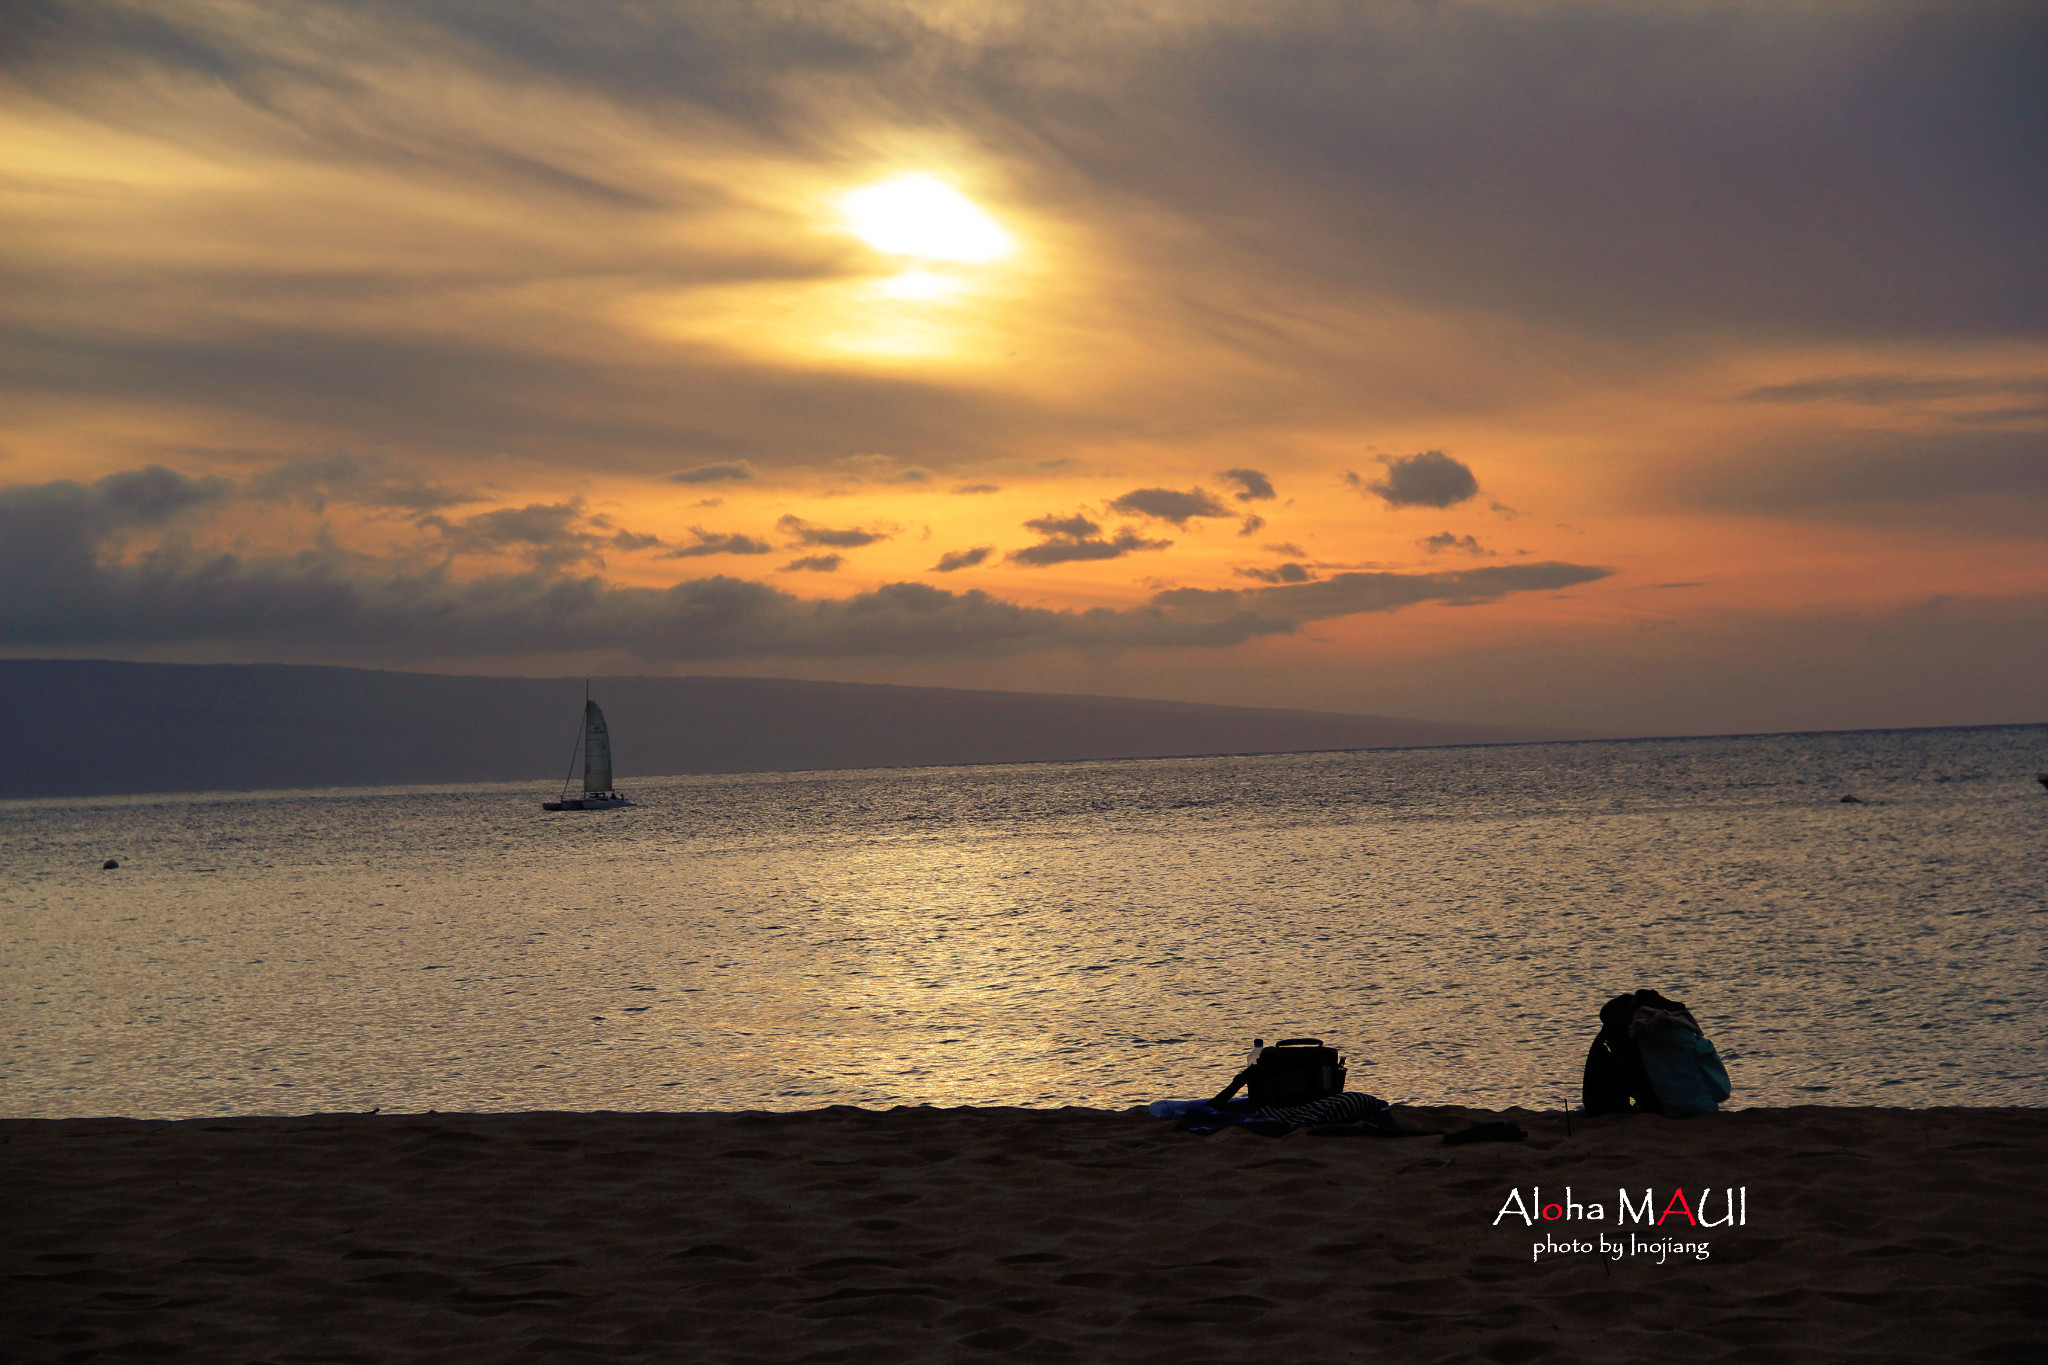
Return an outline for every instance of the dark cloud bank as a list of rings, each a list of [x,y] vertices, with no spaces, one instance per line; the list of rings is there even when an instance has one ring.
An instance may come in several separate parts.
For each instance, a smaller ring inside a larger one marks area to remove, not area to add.
[[[181,514],[234,498],[234,485],[153,467],[83,484],[65,481],[0,490],[0,645],[118,648],[176,642],[232,642],[301,657],[443,658],[619,648],[652,660],[949,654],[1044,649],[1224,648],[1319,620],[1435,602],[1471,605],[1522,592],[1553,591],[1607,577],[1605,568],[1551,562],[1436,573],[1342,573],[1320,581],[1241,590],[1182,589],[1159,593],[1140,608],[1056,611],[1009,602],[977,589],[959,593],[907,581],[838,599],[807,600],[765,584],[722,576],[685,580],[665,589],[622,587],[564,571],[590,533],[568,525],[563,507],[501,509],[442,533],[490,543],[533,544],[534,570],[462,580],[443,567],[415,572],[369,569],[333,548],[265,561],[205,549],[166,532]],[[1046,518],[1047,546],[1081,559],[1125,552],[1085,518]],[[126,536],[161,534],[149,549],[124,559],[116,555]]]

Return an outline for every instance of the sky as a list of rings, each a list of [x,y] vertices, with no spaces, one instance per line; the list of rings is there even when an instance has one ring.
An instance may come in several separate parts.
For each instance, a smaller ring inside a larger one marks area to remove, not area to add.
[[[1631,733],[1699,733],[2048,720],[2048,9],[2036,4],[1576,0],[696,3],[511,0],[8,3],[0,43],[0,656],[311,662],[485,674],[712,673],[1121,695]]]

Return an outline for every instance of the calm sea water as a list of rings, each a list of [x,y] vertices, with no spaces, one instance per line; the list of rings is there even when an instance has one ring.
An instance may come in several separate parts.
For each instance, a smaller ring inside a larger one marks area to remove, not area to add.
[[[2048,726],[625,781],[641,806],[621,812],[543,815],[540,789],[501,785],[0,804],[1,1114],[175,1116],[351,1110],[714,1109],[913,1103],[1119,1106],[1209,1093],[1233,1073],[1253,1037],[1322,1036],[1353,1056],[1352,1085],[1398,1101],[1557,1107],[1571,1097],[1602,1000],[1645,984],[1689,1002],[1727,1059],[1739,1104],[2048,1104],[2048,790]]]

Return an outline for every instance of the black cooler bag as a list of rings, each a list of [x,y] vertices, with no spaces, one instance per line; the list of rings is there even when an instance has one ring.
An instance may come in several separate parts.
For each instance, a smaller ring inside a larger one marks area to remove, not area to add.
[[[1261,1049],[1252,1065],[1243,1074],[1249,1098],[1259,1108],[1299,1105],[1345,1092],[1346,1073],[1345,1059],[1337,1049],[1324,1045],[1320,1039],[1295,1037]]]

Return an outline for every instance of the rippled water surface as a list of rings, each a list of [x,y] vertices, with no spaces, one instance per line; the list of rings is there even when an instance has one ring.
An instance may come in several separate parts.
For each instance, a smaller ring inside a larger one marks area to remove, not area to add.
[[[1645,984],[1690,1002],[1730,1065],[1738,1104],[2048,1104],[2047,795],[2048,727],[641,780],[633,810],[544,816],[537,788],[481,787],[0,803],[2,1113],[151,1116],[387,1109],[798,1108],[926,1102],[1121,1105],[1209,1092],[1231,1075],[1252,1036],[1320,1035],[1352,1054],[1352,1085],[1396,1100],[1557,1107],[1571,1095],[1603,999]]]

